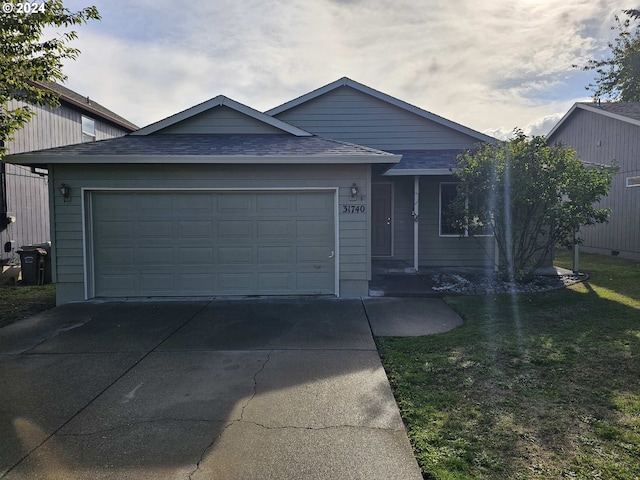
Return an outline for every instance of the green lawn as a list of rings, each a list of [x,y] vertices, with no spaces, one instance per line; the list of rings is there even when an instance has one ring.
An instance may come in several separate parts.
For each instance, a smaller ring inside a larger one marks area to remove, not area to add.
[[[6,325],[30,316],[45,310],[55,307],[55,285],[51,284],[41,286],[24,286],[20,285],[16,286],[0,285],[0,328]]]
[[[378,338],[379,348],[419,463],[426,479],[640,479],[640,263],[609,257],[582,254],[580,269],[590,275],[589,281],[563,290],[541,294],[485,296],[463,296],[446,298],[447,303],[464,317],[465,325],[445,334],[413,338]],[[556,264],[570,268],[569,254],[561,252]]]

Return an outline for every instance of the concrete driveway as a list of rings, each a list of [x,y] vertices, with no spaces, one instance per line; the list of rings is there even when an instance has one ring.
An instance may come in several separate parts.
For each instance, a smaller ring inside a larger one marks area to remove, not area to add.
[[[89,302],[65,305],[0,330],[0,478],[5,479],[205,479],[421,479],[420,473],[374,344],[368,317],[382,329],[394,320],[393,299],[365,299],[300,298],[296,299],[189,300]],[[441,314],[434,322],[437,331],[452,328],[459,321],[453,316],[445,329]],[[417,310],[434,309],[418,302],[439,302],[433,299],[412,299]]]

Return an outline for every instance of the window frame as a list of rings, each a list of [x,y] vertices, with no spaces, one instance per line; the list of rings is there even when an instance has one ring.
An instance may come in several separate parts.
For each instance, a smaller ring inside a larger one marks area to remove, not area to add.
[[[439,182],[439,210],[438,214],[439,218],[439,237],[448,238],[461,237],[468,238],[470,237],[468,227],[466,227],[460,231],[456,233],[443,233],[442,229],[443,225],[443,204],[442,189],[443,185],[456,185],[456,195],[457,193],[457,186],[461,182]],[[490,232],[486,233],[486,226],[484,234],[478,234],[472,235],[475,237],[493,237],[494,235]],[[469,199],[467,197],[466,202],[468,208]],[[451,202],[455,197],[452,197],[450,201]]]
[[[626,187],[629,188],[640,187],[640,176],[632,176],[626,178]]]
[[[81,132],[83,141],[96,141],[96,129],[95,120],[91,117],[85,115],[81,115]],[[90,128],[84,128],[88,126]]]
[[[443,233],[443,218],[444,208],[448,206],[455,197],[451,197],[448,204],[445,206],[443,203],[443,186],[447,185],[448,186],[453,185],[456,189],[456,196],[457,194],[457,185],[459,185],[459,182],[439,182],[439,213],[438,211],[439,219],[439,236],[444,237],[453,238],[463,236],[468,236],[468,231],[459,231],[456,233]],[[452,230],[454,227],[447,227]]]

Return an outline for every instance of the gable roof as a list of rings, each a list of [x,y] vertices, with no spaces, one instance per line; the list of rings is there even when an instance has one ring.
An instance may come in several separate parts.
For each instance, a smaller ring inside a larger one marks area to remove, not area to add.
[[[400,156],[372,148],[310,135],[297,136],[284,134],[225,135],[191,134],[136,135],[132,134],[102,141],[90,142],[7,156],[6,160],[10,163],[22,164],[77,163],[89,164],[106,163],[130,163],[134,164],[153,163],[165,163],[288,164],[383,163],[398,163]]]
[[[267,111],[265,113],[272,116],[276,116],[283,112],[294,108],[341,87],[346,86],[407,111],[451,129],[477,139],[478,141],[494,143],[496,139],[427,111],[355,81],[347,77],[344,77],[331,83]]]
[[[606,102],[602,103],[586,102],[577,102],[571,108],[551,130],[547,135],[547,138],[551,138],[571,116],[578,109],[594,113],[619,120],[631,124],[640,126],[640,102]]]
[[[263,123],[276,128],[283,132],[296,136],[311,136],[312,134],[285,122],[272,117],[222,95],[219,95],[211,99],[159,121],[142,128],[131,135],[148,135],[177,124],[209,110],[219,107],[224,106]]]
[[[132,132],[138,129],[136,125],[98,103],[88,97],[80,95],[72,90],[54,82],[34,82],[38,87],[50,90],[58,95],[60,100],[69,104],[91,115],[96,116],[115,124],[130,132]]]

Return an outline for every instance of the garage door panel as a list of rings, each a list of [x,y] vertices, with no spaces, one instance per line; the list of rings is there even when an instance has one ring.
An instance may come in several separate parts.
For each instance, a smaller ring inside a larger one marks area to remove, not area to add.
[[[194,213],[207,213],[212,211],[213,207],[214,197],[207,193],[193,193],[188,196],[179,196],[174,199],[176,211],[181,214],[191,215]]]
[[[225,220],[217,222],[217,237],[220,239],[244,239],[253,237],[253,222],[249,220]]]
[[[218,288],[222,293],[233,294],[245,294],[239,292],[256,291],[256,286],[254,281],[255,275],[249,272],[247,273],[223,273],[219,274],[219,279]]]
[[[195,274],[191,273],[189,274],[180,274],[176,275],[176,286],[177,294],[181,294],[196,295],[200,294],[205,295],[210,295],[215,288],[215,275],[212,273]]]
[[[138,257],[140,265],[149,266],[158,266],[162,268],[169,263],[174,263],[174,247],[161,247],[147,246],[142,248],[137,249],[136,256]]]
[[[96,278],[97,287],[101,288],[102,290],[110,292],[112,296],[127,296],[136,289],[135,278],[132,274],[128,274],[124,271],[119,274],[102,274]]]
[[[134,249],[129,247],[122,248],[104,248],[102,252],[103,261],[105,265],[114,265],[118,266],[125,265],[131,265],[134,261]]]
[[[216,192],[93,192],[91,214],[94,234],[91,247],[94,257],[94,282],[95,296],[129,296],[291,294],[320,294],[335,293],[335,260],[329,257],[335,249],[334,196],[332,192],[246,192],[238,193]],[[149,207],[140,210],[140,204]],[[154,204],[162,208],[153,209]]]
[[[296,249],[297,263],[302,264],[309,264],[320,265],[324,264],[326,259],[328,255],[325,247],[297,247]]]
[[[188,240],[191,238],[211,238],[213,234],[213,221],[182,221],[178,223],[178,240]]]
[[[150,239],[173,238],[172,232],[173,228],[172,222],[168,221],[149,221],[143,220],[136,223],[135,228],[137,236],[144,239]]]
[[[287,246],[263,246],[257,248],[257,261],[258,265],[265,265],[282,264],[286,266],[290,266],[295,262],[295,258],[293,254],[294,250],[293,247]]]
[[[217,196],[217,211],[224,214],[229,213],[248,213],[252,211],[254,194],[238,194],[230,193]]]
[[[257,277],[258,285],[258,289],[265,294],[286,294],[290,292],[294,286],[293,279],[293,274],[289,273],[268,272],[266,273],[259,273]]]
[[[333,209],[333,198],[323,193],[309,193],[307,194],[300,194],[296,196],[296,208],[298,212],[306,214],[312,212],[330,214]]]
[[[331,275],[327,272],[300,272],[296,274],[296,283],[298,287],[312,292],[318,293],[322,293],[322,289],[323,289],[327,282],[331,280]]]
[[[328,220],[298,220],[296,223],[296,233],[298,237],[304,237],[323,238],[329,234],[333,229],[333,224]]]
[[[101,211],[108,212],[116,218],[122,218],[122,216],[128,216],[134,209],[133,196],[129,194],[116,193],[104,193],[99,196],[94,196],[92,204],[93,203],[93,208]]]
[[[190,247],[186,248],[179,248],[177,254],[177,260],[180,264],[192,266],[193,265],[203,265],[201,264],[209,265],[213,264],[214,258],[213,249],[210,247]]]
[[[111,239],[133,239],[134,226],[132,222],[116,221],[100,221],[95,226],[95,232],[97,237],[107,241]]]
[[[151,272],[149,273],[141,274],[139,277],[139,285],[140,293],[144,295],[160,295],[164,296],[168,295],[172,295],[175,290],[174,279],[174,275],[170,273]]]
[[[257,210],[260,215],[278,215],[289,214],[293,209],[293,201],[291,195],[271,194],[266,193],[261,195],[257,204]]]
[[[259,238],[290,238],[293,233],[292,221],[288,220],[259,220],[257,223],[257,232]]]
[[[252,265],[255,261],[253,257],[253,247],[220,247],[218,250],[218,264],[222,266],[227,265]]]
[[[170,196],[163,193],[140,193],[136,194],[132,194],[136,205],[132,205],[132,207],[137,210],[142,211],[146,214],[148,212],[156,216],[160,211],[170,212],[172,209],[172,203],[174,199]]]

